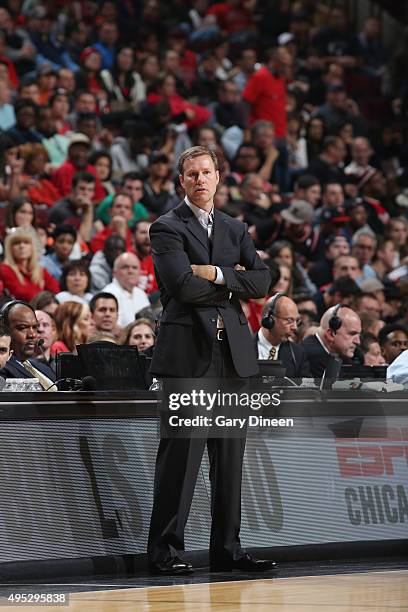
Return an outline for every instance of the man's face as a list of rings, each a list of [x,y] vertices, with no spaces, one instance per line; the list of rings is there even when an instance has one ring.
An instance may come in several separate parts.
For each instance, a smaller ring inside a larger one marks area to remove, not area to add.
[[[263,182],[260,176],[253,175],[249,180],[247,184],[242,189],[243,198],[247,202],[251,204],[256,204],[260,197],[264,192],[264,187]]]
[[[74,93],[76,85],[74,73],[70,70],[65,68],[61,68],[58,74],[58,87],[64,89],[70,93]]]
[[[378,300],[373,297],[369,296],[363,296],[360,301],[359,306],[358,313],[366,312],[375,316],[378,318],[381,316],[381,306]]]
[[[296,304],[282,297],[278,302],[274,319],[273,335],[275,339],[275,343],[280,342],[284,342],[290,339],[294,339],[297,331],[299,316],[298,308]]]
[[[107,261],[110,266],[112,266],[116,258],[125,251],[126,247],[125,242],[120,236],[112,236],[105,242],[104,253]]]
[[[55,133],[55,123],[52,114],[51,109],[45,108],[39,111],[37,122],[37,127],[40,132],[47,138],[52,137]]]
[[[361,266],[368,264],[372,261],[375,251],[375,242],[370,236],[366,235],[361,235],[358,239],[352,248],[352,253],[359,261]]]
[[[95,185],[93,182],[79,181],[77,185],[73,191],[73,200],[79,207],[83,205],[84,202],[89,202],[93,200],[95,189]]]
[[[33,84],[29,84],[22,87],[20,93],[20,97],[23,99],[27,99],[32,100],[35,104],[39,105],[40,103],[40,93],[38,85],[35,83],[31,83]]]
[[[382,349],[385,361],[388,365],[392,363],[402,352],[408,349],[408,337],[406,333],[402,330],[397,330],[388,334],[388,335]]]
[[[348,255],[350,251],[349,245],[346,239],[339,235],[327,249],[326,254],[327,259],[333,261],[342,255]]]
[[[259,165],[260,160],[256,148],[251,146],[246,146],[241,148],[237,155],[235,159],[235,165],[238,171],[245,174],[247,173],[256,171]]]
[[[9,313],[9,323],[12,341],[12,347],[18,360],[24,360],[32,357],[35,353],[37,345],[38,333],[38,323],[34,312],[29,308],[23,305],[15,305]]]
[[[117,42],[118,34],[117,26],[113,23],[105,23],[100,30],[99,37],[100,41],[109,46],[113,45]]]
[[[111,211],[111,217],[119,216],[129,221],[133,218],[133,206],[132,202],[128,196],[124,195],[117,195],[112,206]]]
[[[0,336],[0,371],[3,369],[10,358],[12,353],[11,349],[10,351],[11,340],[10,336]]]
[[[360,274],[360,269],[356,257],[342,256],[335,261],[333,268],[333,279],[336,280],[340,278],[348,276],[355,281]]]
[[[71,253],[75,242],[74,237],[70,234],[60,234],[56,239],[54,245],[54,250],[57,257],[60,261],[66,261]]]
[[[152,223],[146,222],[139,222],[136,227],[134,235],[136,247],[139,252],[144,255],[150,253],[151,249],[149,230]]]
[[[93,118],[86,118],[79,121],[77,127],[77,131],[81,133],[86,135],[91,140],[93,140],[97,133],[97,121]]]
[[[38,337],[43,339],[44,341],[43,347],[45,350],[49,349],[56,339],[56,328],[55,324],[53,320],[46,312],[39,310],[36,311],[36,316],[38,323]]]
[[[87,165],[88,161],[89,147],[84,143],[77,143],[71,145],[68,150],[68,156],[70,160],[77,169],[85,169]]]
[[[360,319],[356,316],[351,314],[342,317],[342,324],[340,328],[333,336],[333,347],[335,352],[340,356],[346,358],[352,358],[356,348],[360,343],[361,325]]]
[[[137,257],[129,253],[128,253],[121,257],[115,263],[113,274],[114,277],[119,283],[123,287],[128,291],[132,291],[132,289],[138,285],[140,274],[140,263]]]
[[[317,205],[320,199],[321,195],[321,189],[320,185],[314,185],[304,190],[304,199],[314,207]]]
[[[76,111],[79,113],[94,113],[96,110],[96,101],[93,95],[88,93],[84,93],[77,99],[76,106]]]
[[[354,142],[352,148],[352,156],[356,163],[362,166],[367,166],[372,152],[368,142],[362,138],[357,138]]]
[[[254,145],[263,151],[267,151],[268,150],[275,145],[275,132],[273,126],[266,126],[259,130],[257,134],[254,135],[253,141]]]
[[[216,191],[219,180],[219,172],[215,168],[213,161],[209,155],[201,155],[184,161],[183,173],[179,177],[180,182],[185,191],[189,201],[208,212],[212,209],[213,203],[213,198]]]
[[[116,303],[113,299],[105,298],[99,298],[96,303],[95,309],[93,315],[93,319],[97,330],[107,332],[111,332],[115,327],[117,323],[118,317],[118,311]]]
[[[143,184],[141,180],[137,179],[127,179],[123,186],[123,191],[132,198],[132,202],[135,203],[139,202],[141,200],[143,193]]]
[[[385,360],[382,354],[380,346],[377,342],[372,342],[369,346],[367,351],[364,355],[364,365],[375,366],[385,365]]]
[[[17,124],[23,129],[27,130],[33,128],[35,123],[35,112],[34,108],[28,107],[23,107],[18,111],[16,119]]]
[[[343,206],[344,202],[344,195],[343,190],[340,184],[329,184],[326,189],[323,195],[323,202],[324,206],[331,208],[337,208]]]

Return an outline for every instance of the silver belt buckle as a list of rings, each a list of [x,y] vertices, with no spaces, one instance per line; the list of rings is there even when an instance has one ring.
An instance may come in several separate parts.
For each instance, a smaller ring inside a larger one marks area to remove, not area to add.
[[[217,331],[216,337],[218,341],[220,341],[224,340],[224,336],[225,330],[222,328],[218,328]]]

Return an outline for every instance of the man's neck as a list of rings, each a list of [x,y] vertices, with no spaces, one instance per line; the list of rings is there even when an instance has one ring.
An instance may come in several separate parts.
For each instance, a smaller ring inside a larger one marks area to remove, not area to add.
[[[273,330],[269,330],[264,328],[261,328],[264,336],[267,341],[273,346],[278,346],[283,341],[273,333]]]
[[[203,205],[197,203],[193,201],[186,196],[185,201],[186,199],[186,203],[192,205],[206,213],[209,214],[213,211],[214,205],[212,200],[211,200]]]

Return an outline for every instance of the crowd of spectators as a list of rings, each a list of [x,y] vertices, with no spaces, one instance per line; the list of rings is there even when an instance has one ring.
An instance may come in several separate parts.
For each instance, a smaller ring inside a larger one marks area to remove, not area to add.
[[[161,308],[150,249],[149,226],[184,198],[175,169],[179,154],[190,145],[203,145],[217,152],[221,178],[215,200],[217,209],[246,222],[258,251],[271,270],[272,281],[268,297],[242,304],[253,334],[259,331],[266,302],[278,291],[294,299],[301,321],[295,335],[299,342],[321,330],[324,313],[339,302],[351,307],[361,321],[361,334],[357,335],[355,360],[372,366],[390,362],[408,347],[408,85],[406,73],[408,30],[392,46],[383,44],[382,20],[370,15],[359,27],[351,20],[345,3],[303,0],[188,0],[72,1],[5,0],[0,6],[0,224],[1,240],[0,287],[3,304],[13,298],[29,302],[35,310],[44,342],[41,356],[51,363],[58,351],[75,351],[76,344],[97,338],[136,346],[151,352]]]

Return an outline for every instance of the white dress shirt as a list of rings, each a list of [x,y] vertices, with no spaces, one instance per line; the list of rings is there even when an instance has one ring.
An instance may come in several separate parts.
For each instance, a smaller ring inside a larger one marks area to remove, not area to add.
[[[387,371],[387,380],[389,379],[396,383],[405,384],[403,385],[408,386],[408,350],[405,350],[388,366]]]
[[[101,291],[112,293],[117,298],[119,306],[118,326],[125,326],[134,321],[137,313],[144,308],[150,306],[149,299],[144,291],[137,287],[133,288],[132,292],[130,292],[120,285],[116,278]]]
[[[279,349],[281,344],[273,345],[268,341],[263,332],[262,329],[260,329],[257,336],[258,340],[257,342],[258,354],[258,359],[263,360],[269,360],[270,351],[274,345],[276,349],[275,360],[279,359],[278,358]]]

